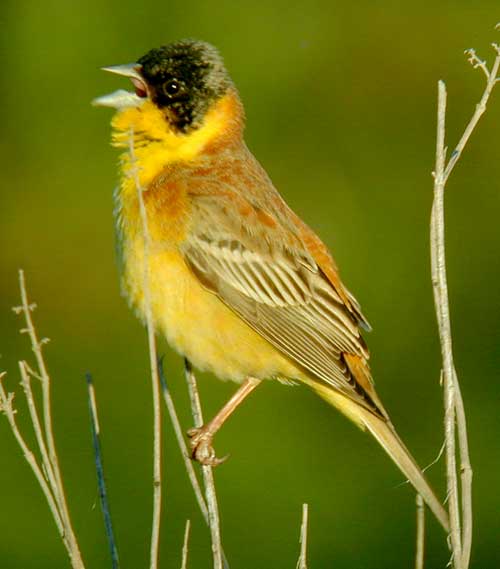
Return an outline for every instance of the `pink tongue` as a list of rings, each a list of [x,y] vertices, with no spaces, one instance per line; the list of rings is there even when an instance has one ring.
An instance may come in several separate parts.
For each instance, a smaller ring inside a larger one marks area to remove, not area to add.
[[[135,92],[138,97],[145,98],[147,95],[147,90],[145,85],[142,81],[138,79],[133,77],[131,80],[135,88]]]

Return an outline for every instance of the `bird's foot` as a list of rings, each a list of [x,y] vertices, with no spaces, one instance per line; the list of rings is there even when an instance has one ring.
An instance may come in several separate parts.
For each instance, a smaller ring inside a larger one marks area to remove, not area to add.
[[[214,467],[226,461],[228,456],[221,458],[216,458],[215,451],[212,445],[213,433],[205,427],[201,427],[199,428],[193,428],[188,431],[187,434],[190,439],[191,453],[191,458],[203,465]]]

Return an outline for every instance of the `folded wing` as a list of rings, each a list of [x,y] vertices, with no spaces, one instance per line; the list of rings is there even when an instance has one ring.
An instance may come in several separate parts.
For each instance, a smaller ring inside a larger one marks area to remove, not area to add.
[[[220,196],[201,196],[193,200],[194,220],[193,229],[181,249],[187,264],[203,285],[215,294],[255,330],[300,367],[312,378],[354,400],[379,416],[385,416],[372,387],[368,370],[363,381],[358,381],[349,362],[358,360],[367,371],[368,351],[359,331],[360,319],[359,307],[352,297],[354,308],[350,308],[308,251],[298,231],[290,236],[276,214],[262,238],[263,225],[258,222],[258,208],[255,216],[247,215],[243,224],[236,226],[241,218],[234,209],[234,201]],[[253,206],[247,202],[245,211],[250,211]]]

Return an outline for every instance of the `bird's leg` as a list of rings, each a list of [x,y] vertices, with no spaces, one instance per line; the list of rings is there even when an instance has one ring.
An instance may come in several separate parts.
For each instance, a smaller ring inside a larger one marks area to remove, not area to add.
[[[191,457],[202,464],[206,465],[215,466],[223,462],[227,457],[220,459],[215,456],[215,452],[212,446],[212,440],[215,434],[229,417],[232,413],[261,382],[261,380],[249,376],[241,385],[237,391],[214,417],[206,424],[198,428],[190,429],[187,434],[190,438],[190,443],[192,452]]]

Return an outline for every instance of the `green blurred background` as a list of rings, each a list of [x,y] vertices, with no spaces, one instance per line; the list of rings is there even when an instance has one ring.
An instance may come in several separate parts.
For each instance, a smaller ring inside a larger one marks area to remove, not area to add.
[[[17,268],[25,268],[30,295],[39,305],[35,315],[40,334],[53,339],[45,351],[53,379],[55,433],[74,521],[88,568],[110,567],[98,504],[83,375],[88,369],[94,376],[100,409],[107,477],[123,568],[147,567],[151,513],[151,402],[146,334],[120,297],[113,250],[112,190],[116,182],[116,153],[108,144],[110,111],[90,107],[90,100],[126,84],[99,71],[99,66],[130,62],[151,48],[185,36],[205,39],[219,47],[244,100],[248,121],[246,140],[293,208],[318,231],[334,253],[346,282],[359,299],[375,331],[368,337],[377,387],[403,438],[423,466],[435,458],[443,441],[439,351],[430,282],[428,241],[435,134],[436,81],[443,77],[449,86],[448,145],[454,146],[484,87],[484,76],[467,64],[462,50],[472,46],[492,60],[491,41],[500,41],[492,26],[499,20],[498,1],[391,2],[387,1],[236,2],[93,0],[83,2],[3,0],[1,14],[2,87],[0,91],[2,180],[0,192],[0,367],[9,371],[6,386],[18,391],[19,423],[28,429],[15,361],[33,356],[11,307],[18,303]],[[309,556],[311,568],[398,568],[414,566],[414,495],[378,446],[306,389],[267,384],[254,394],[217,437],[217,452],[232,455],[216,472],[224,544],[232,569],[296,567],[301,503],[310,504]],[[500,96],[498,92],[449,184],[446,203],[448,267],[456,361],[467,409],[474,476],[474,567],[498,567],[499,493],[500,245],[499,136]],[[43,498],[2,417],[0,425],[0,565],[1,569],[63,568],[69,565]],[[187,482],[169,425],[165,441],[165,485],[160,567],[178,568],[185,519],[192,519],[191,568],[211,567],[208,535]],[[179,357],[162,344],[170,384],[185,428],[191,427]],[[236,388],[203,375],[199,384],[207,416],[213,414]],[[448,558],[442,531],[428,515],[427,567],[445,567]],[[429,469],[429,478],[443,495],[444,461]]]

